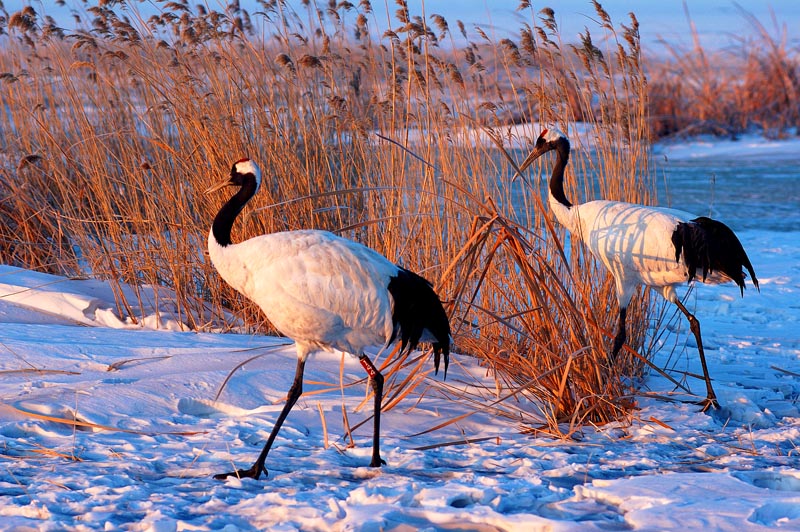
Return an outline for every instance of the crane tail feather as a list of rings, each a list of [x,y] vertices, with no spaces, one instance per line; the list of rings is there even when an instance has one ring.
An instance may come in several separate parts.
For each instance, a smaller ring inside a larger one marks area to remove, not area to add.
[[[401,353],[415,349],[424,336],[431,341],[434,353],[434,367],[437,375],[442,357],[444,361],[444,379],[449,365],[450,331],[448,318],[440,300],[430,283],[422,277],[406,269],[400,268],[397,275],[391,278],[388,288],[394,302],[392,315],[393,329],[389,344],[399,339],[401,344]]]
[[[698,271],[702,271],[702,279],[704,283],[710,273],[719,272],[734,281],[740,289],[742,296],[745,286],[746,273],[742,269],[746,269],[754,286],[758,289],[759,285],[754,269],[741,243],[733,231],[726,225],[718,221],[705,217],[699,217],[688,222],[679,223],[672,235],[672,241],[675,248],[675,257],[678,262],[682,253],[689,275],[688,281],[693,281]]]

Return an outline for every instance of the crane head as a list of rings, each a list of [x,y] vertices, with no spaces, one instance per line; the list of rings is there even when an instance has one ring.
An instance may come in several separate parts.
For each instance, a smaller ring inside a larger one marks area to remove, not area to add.
[[[241,158],[233,164],[228,178],[208,188],[204,194],[209,194],[227,186],[234,186],[241,187],[247,179],[255,179],[256,190],[260,187],[261,181],[261,171],[257,164],[248,158]]]
[[[565,142],[569,145],[568,140],[566,135],[558,129],[554,127],[547,127],[542,130],[536,141],[533,151],[528,155],[519,168],[520,173],[524,172],[534,161],[547,152],[556,148],[559,143]]]

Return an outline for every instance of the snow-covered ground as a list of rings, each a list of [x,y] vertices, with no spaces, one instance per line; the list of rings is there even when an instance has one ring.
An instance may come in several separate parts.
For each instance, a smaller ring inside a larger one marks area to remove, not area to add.
[[[658,398],[674,391],[671,383],[656,375],[646,381],[640,407],[631,423],[585,430],[576,440],[561,441],[518,434],[518,425],[482,412],[421,435],[415,435],[475,409],[446,399],[447,388],[476,389],[485,373],[473,360],[455,355],[445,384],[430,374],[423,398],[412,394],[383,416],[382,452],[387,467],[369,469],[371,423],[353,429],[354,447],[344,434],[343,407],[353,428],[371,414],[362,370],[355,359],[332,354],[315,355],[307,365],[305,394],[290,415],[268,459],[269,479],[215,481],[210,476],[252,463],[270,431],[295,371],[294,349],[283,339],[244,335],[180,332],[167,310],[143,305],[139,312],[152,316],[135,325],[117,317],[111,290],[98,281],[71,280],[0,266],[0,529],[5,530],[396,530],[800,530],[800,226],[794,226],[800,214],[772,213],[768,205],[726,200],[748,192],[717,177],[714,210],[737,230],[761,280],[761,293],[749,288],[741,300],[735,286],[697,287],[688,298],[701,322],[712,376],[723,410],[713,416],[700,413],[695,405]],[[667,156],[670,202],[683,209],[692,201],[679,192],[694,179],[670,172],[687,168],[698,154],[743,169],[745,183],[755,188],[796,186],[799,151],[793,141],[780,145],[788,177],[768,186],[746,172],[764,151],[755,138],[727,151],[724,143],[704,148],[697,143],[659,148],[657,157]],[[700,372],[685,322],[676,319],[669,327],[657,359],[679,379],[682,371]],[[685,378],[694,393],[704,394],[701,380]],[[232,370],[253,358],[233,373],[216,402],[215,397]]]

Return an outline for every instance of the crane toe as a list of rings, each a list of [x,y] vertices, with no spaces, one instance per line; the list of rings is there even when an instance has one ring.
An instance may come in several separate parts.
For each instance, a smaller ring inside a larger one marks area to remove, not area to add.
[[[379,457],[378,456],[377,460],[373,458],[373,459],[370,464],[370,467],[381,467],[382,465],[386,465],[386,461]]]
[[[708,411],[715,411],[720,409],[720,405],[716,397],[708,397],[703,400],[696,403],[701,406],[701,412],[706,413],[711,413]]]
[[[225,480],[229,477],[244,478],[252,478],[257,480],[259,478],[262,470],[266,477],[268,474],[266,468],[257,468],[255,465],[247,469],[241,469],[231,472],[218,474],[214,475],[213,479],[220,480]]]

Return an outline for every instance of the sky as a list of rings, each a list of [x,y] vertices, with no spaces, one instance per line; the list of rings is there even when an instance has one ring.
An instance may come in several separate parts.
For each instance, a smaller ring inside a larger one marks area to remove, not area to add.
[[[800,24],[800,12],[796,0],[752,0],[737,3],[730,0],[687,0],[686,5],[692,21],[696,26],[704,46],[721,47],[736,41],[739,35],[752,35],[756,32],[742,14],[742,9],[756,16],[771,34],[778,34],[784,27],[789,33],[789,38],[797,41]],[[478,24],[488,33],[499,38],[514,35],[524,22],[531,22],[531,12],[516,12],[519,0],[407,0],[411,14],[427,14],[441,14],[455,28],[454,20],[462,20],[467,27]],[[642,40],[646,47],[657,47],[661,38],[672,44],[690,44],[691,40],[683,0],[636,1],[626,0],[606,0],[601,3],[616,24],[629,22],[628,13],[633,11],[639,20]],[[555,8],[557,21],[565,37],[575,36],[587,26],[592,27],[595,13],[590,0],[535,1],[531,2],[535,13],[547,5]],[[51,0],[4,0],[8,13],[16,12],[24,5],[31,5],[39,12],[49,14],[65,25],[70,24],[69,7],[60,8]],[[397,8],[393,0],[372,0],[376,25],[383,30],[387,26],[386,10],[393,14]],[[190,4],[204,3],[211,8],[221,9],[222,0],[193,0]],[[251,12],[259,10],[256,0],[241,0],[241,6]],[[138,6],[141,13],[153,12],[152,1]],[[301,6],[300,0],[289,0],[290,5]],[[79,2],[67,0],[68,6]],[[319,0],[320,6],[325,4],[325,0]]]
[[[661,36],[670,40],[684,38],[689,28],[683,6],[683,0],[637,1],[626,0],[605,0],[600,2],[615,23],[628,23],[628,13],[634,11],[640,23],[643,37],[652,43]],[[530,20],[530,12],[517,12],[519,0],[469,0],[465,1],[439,0],[408,0],[410,11],[420,13],[424,2],[426,12],[443,14],[447,19],[459,18],[464,22],[494,27],[499,31],[515,31],[522,23]],[[710,39],[723,39],[749,29],[736,4],[729,0],[689,0],[687,4],[688,10],[700,33]],[[538,1],[534,0],[530,3],[536,13],[547,5],[555,10],[557,23],[567,35],[575,35],[587,26],[591,27],[597,17],[590,0],[576,0]],[[800,10],[794,0],[751,0],[747,2],[738,2],[749,12],[755,15],[766,25],[772,20],[770,11],[774,10],[778,20],[794,28],[800,27]],[[373,2],[373,7],[377,10],[382,2]]]

